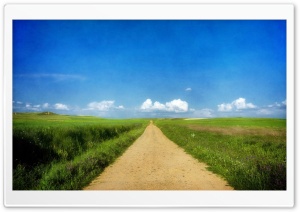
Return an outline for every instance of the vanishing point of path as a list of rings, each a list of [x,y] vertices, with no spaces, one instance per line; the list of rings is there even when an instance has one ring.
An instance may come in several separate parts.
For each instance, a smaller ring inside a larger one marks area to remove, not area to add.
[[[162,133],[160,129],[151,122],[142,135],[125,151],[123,155],[116,160],[113,164],[108,167],[88,186],[83,189],[88,190],[232,190],[234,189],[226,184],[228,183],[213,173],[207,170],[205,164],[199,162],[191,156],[184,152],[184,150],[171,141]]]

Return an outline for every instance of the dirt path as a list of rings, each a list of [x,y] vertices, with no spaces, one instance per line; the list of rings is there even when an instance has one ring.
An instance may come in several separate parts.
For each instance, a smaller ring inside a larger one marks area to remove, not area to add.
[[[191,156],[185,153],[184,150],[168,139],[161,131],[161,130],[151,123],[150,124],[141,137],[138,138],[133,145],[128,148],[127,151],[110,166],[105,169],[103,173],[99,176],[86,187],[85,190],[232,190],[233,188],[227,185],[226,181],[225,181],[213,173],[206,170],[206,165],[199,162]]]

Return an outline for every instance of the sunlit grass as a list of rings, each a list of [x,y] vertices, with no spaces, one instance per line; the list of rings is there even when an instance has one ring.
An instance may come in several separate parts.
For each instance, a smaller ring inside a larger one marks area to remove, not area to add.
[[[93,117],[84,117],[52,115],[28,114],[19,114],[14,115],[13,126],[13,190],[58,189],[80,189],[93,177],[98,174],[109,164],[116,158],[141,135],[149,121],[145,119],[112,120]]]
[[[122,120],[112,119],[103,119],[95,117],[67,116],[53,114],[49,115],[30,113],[32,114],[15,114],[13,122],[13,190],[74,190],[81,189],[85,186],[126,150],[143,132],[150,119],[126,119]],[[210,170],[225,178],[231,186],[238,190],[286,190],[286,119],[225,118],[221,119],[186,120],[180,119],[155,119],[154,124],[161,128],[164,134],[194,157],[208,164]]]
[[[237,119],[217,119],[195,120],[166,120],[162,119],[155,122],[161,129],[164,134],[190,154],[199,160],[208,164],[210,170],[218,174],[227,180],[229,184],[238,190],[286,190],[286,139],[285,126],[286,120],[278,119],[255,119],[239,118]],[[237,126],[247,131],[241,131],[236,134],[226,132]],[[269,134],[270,129],[280,132],[276,134]],[[191,126],[199,126],[199,128],[191,128]],[[222,130],[215,130],[222,127]],[[249,132],[249,127],[253,130]],[[265,134],[261,133],[265,130]]]

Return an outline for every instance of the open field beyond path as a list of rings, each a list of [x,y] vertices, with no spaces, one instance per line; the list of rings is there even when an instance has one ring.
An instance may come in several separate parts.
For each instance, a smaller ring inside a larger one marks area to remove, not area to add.
[[[227,185],[227,182],[208,170],[206,170],[206,165],[199,162],[191,156],[187,154],[179,147],[165,136],[158,127],[152,124],[152,121],[141,137],[136,140],[133,145],[129,147],[127,151],[110,166],[105,169],[104,172],[88,185],[84,190],[233,190],[233,188]]]

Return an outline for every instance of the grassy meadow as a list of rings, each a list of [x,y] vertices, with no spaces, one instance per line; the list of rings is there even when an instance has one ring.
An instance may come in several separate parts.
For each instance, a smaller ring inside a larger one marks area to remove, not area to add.
[[[113,119],[103,119],[95,117],[58,115],[51,113],[18,113],[13,115],[13,190],[77,190],[81,189],[85,186],[94,178],[102,172],[104,168],[110,164],[126,150],[143,132],[150,120],[144,119],[125,119],[121,120]]]
[[[129,147],[144,131],[150,120],[146,119],[107,119],[85,116],[73,116],[42,113],[18,113],[13,115],[13,190],[79,190],[86,186]],[[214,118],[212,119],[153,119],[154,124],[158,126],[167,137],[185,150],[189,154],[208,165],[208,169],[223,177],[235,190],[286,190],[286,119],[234,118]]]
[[[286,119],[280,119],[242,118],[216,118],[214,119],[156,119],[155,123],[169,139],[173,141],[187,152],[197,159],[209,165],[208,169],[221,176],[228,181],[229,184],[237,190],[286,190]]]

